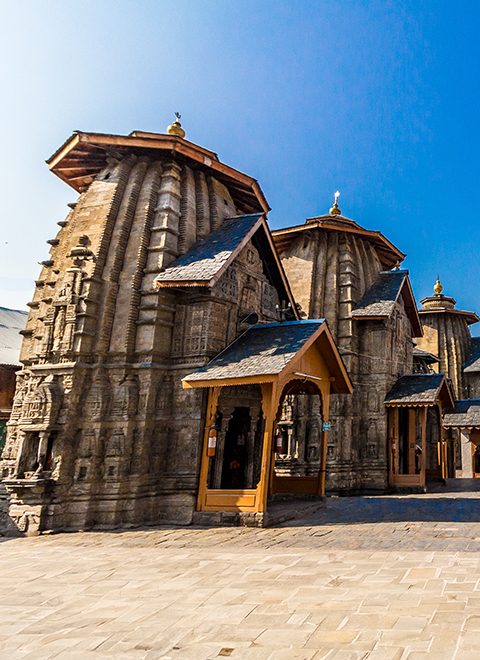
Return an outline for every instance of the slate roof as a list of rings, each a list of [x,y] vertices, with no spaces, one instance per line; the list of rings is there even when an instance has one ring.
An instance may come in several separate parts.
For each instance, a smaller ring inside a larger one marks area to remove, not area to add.
[[[408,278],[409,271],[396,269],[379,273],[377,279],[365,293],[355,306],[352,313],[352,317],[358,320],[376,318],[389,317],[392,313],[398,298],[402,293],[406,311],[411,323],[414,336],[418,337],[422,336],[423,332],[418,313],[414,296]]]
[[[393,311],[396,299],[409,271],[401,270],[385,271],[380,273],[377,279],[355,306],[352,316],[356,317],[369,316],[367,317],[378,316],[390,316]]]
[[[252,376],[275,375],[281,373],[286,366],[303,346],[324,323],[324,319],[296,321],[277,323],[259,324],[251,327],[205,366],[182,379],[189,382],[206,380],[233,379]]]
[[[470,400],[460,400],[456,402],[455,408],[452,413],[446,413],[443,418],[443,423],[445,427],[480,427],[480,399],[472,399]]]
[[[204,240],[197,243],[185,254],[180,257],[155,278],[155,282],[158,287],[171,285],[183,286],[208,285],[214,277],[218,275],[242,244],[248,237],[263,214],[250,214],[226,219],[220,228],[207,236]]]
[[[470,353],[465,363],[464,371],[467,373],[476,372],[480,372],[480,337],[473,337],[471,345]]]
[[[440,390],[445,378],[445,374],[415,374],[413,375],[407,375],[399,378],[385,398],[385,404],[390,405],[395,405],[428,404],[432,405],[437,401]]]
[[[26,324],[28,313],[24,311],[11,309],[0,307],[0,365],[20,365],[19,360],[22,338],[20,331],[24,329]]]
[[[421,359],[430,364],[439,362],[438,357],[433,354],[429,352],[414,346],[413,349],[413,355],[414,359],[416,358]]]

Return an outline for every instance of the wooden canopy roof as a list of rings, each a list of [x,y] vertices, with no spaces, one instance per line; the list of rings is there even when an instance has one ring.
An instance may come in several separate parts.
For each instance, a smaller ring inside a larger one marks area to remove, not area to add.
[[[303,372],[296,374],[295,368],[304,356],[308,360],[308,351],[317,349],[329,369],[333,393],[351,393],[353,389],[350,379],[327,325],[323,319],[311,319],[313,320],[260,324],[252,326],[206,365],[185,377],[182,382],[184,388],[227,386],[272,382],[279,380],[288,374],[315,379],[316,375]]]
[[[455,404],[455,398],[451,382],[445,374],[409,374],[399,378],[387,395],[384,402],[386,406],[407,407],[425,406],[430,407],[435,405],[440,402],[444,409],[452,409]]]
[[[444,427],[449,428],[465,428],[476,429],[480,428],[480,399],[471,399],[469,400],[460,400],[456,402],[455,409],[451,412],[444,415],[443,420]]]
[[[165,154],[185,162],[194,169],[208,170],[217,179],[228,187],[237,208],[243,213],[268,212],[270,208],[258,182],[251,177],[220,162],[217,154],[177,136],[134,131],[128,135],[118,135],[75,131],[57,151],[46,161],[51,171],[78,192],[91,183],[93,179],[105,166],[109,155],[121,156],[133,152],[139,155],[150,155],[154,157]]]

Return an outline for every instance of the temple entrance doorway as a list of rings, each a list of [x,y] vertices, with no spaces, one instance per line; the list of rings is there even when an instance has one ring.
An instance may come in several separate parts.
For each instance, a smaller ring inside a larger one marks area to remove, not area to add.
[[[282,393],[276,420],[273,449],[274,453],[272,464],[273,471],[270,492],[271,497],[278,499],[285,496],[298,495],[318,496],[322,494],[326,446],[323,428],[324,416],[322,394],[314,380],[294,379],[286,385]]]
[[[248,464],[248,460],[246,448],[246,440],[251,431],[251,420],[248,408],[236,407],[234,410],[225,435],[225,444],[221,483],[221,488],[227,489],[232,488],[245,488],[246,474]]]
[[[263,419],[261,387],[257,385],[245,385],[223,389],[219,397],[214,427],[211,432],[209,470],[207,482],[209,490],[242,491],[255,489],[260,479],[260,470],[263,442],[262,434],[264,425]],[[215,447],[213,447],[213,438],[215,438]]]
[[[207,455],[203,467],[206,472],[206,488],[201,489],[201,506],[215,510],[227,507],[251,507],[257,498],[261,480],[261,470],[264,442],[265,428],[262,388],[259,384],[246,384],[222,388],[218,392],[216,398],[211,395],[212,413],[212,422],[208,430],[207,447]]]

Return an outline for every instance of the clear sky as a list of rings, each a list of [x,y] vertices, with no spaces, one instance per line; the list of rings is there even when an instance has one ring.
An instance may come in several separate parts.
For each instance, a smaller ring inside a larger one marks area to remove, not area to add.
[[[272,208],[269,218],[272,228],[302,223],[306,217],[326,212],[338,187],[342,212],[369,229],[379,229],[405,253],[417,299],[430,294],[438,271],[448,294],[457,298],[459,307],[480,311],[479,216],[480,134],[480,1],[325,0],[158,0],[0,1],[1,120],[2,124],[0,306],[22,308],[31,297],[40,262],[49,255],[45,241],[54,236],[67,211],[66,203],[75,199],[75,193],[48,171],[44,161],[74,130],[127,133],[135,129],[163,132],[179,109],[188,139],[217,152],[222,161],[258,178]]]

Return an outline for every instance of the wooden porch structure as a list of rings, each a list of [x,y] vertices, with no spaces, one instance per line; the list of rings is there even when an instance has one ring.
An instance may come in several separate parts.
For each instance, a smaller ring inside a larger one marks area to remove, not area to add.
[[[428,479],[437,478],[445,479],[448,475],[448,456],[447,437],[442,428],[442,415],[445,410],[451,410],[454,405],[454,394],[448,378],[442,374],[416,374],[401,377],[386,397],[385,404],[388,410],[388,438],[389,486],[397,488],[425,488]]]
[[[462,478],[480,478],[480,399],[457,400],[454,410],[446,414],[443,419],[443,426],[449,434],[456,434],[458,438],[459,449],[461,457],[459,468],[455,476]]]
[[[197,503],[197,511],[228,511],[260,514],[266,512],[268,495],[273,492],[286,492],[324,495],[325,487],[326,440],[323,430],[321,463],[318,475],[303,477],[274,477],[274,437],[284,397],[288,393],[317,393],[321,396],[323,420],[328,420],[330,393],[352,393],[352,385],[326,323],[322,320],[262,324],[252,327],[203,368],[183,379],[183,387],[208,388],[208,395]],[[247,388],[250,405],[246,406]],[[251,420],[246,425],[240,418],[243,414],[243,420]],[[225,412],[230,413],[229,419],[225,420]],[[222,397],[229,399],[228,404],[222,401]]]

